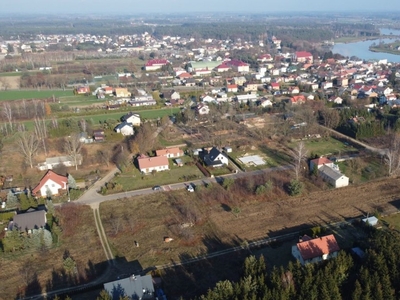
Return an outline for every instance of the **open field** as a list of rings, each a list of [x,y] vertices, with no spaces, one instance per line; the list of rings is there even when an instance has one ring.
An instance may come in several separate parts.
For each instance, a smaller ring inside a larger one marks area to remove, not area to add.
[[[116,202],[108,202],[101,204],[101,212],[103,221],[108,225],[111,212],[114,217],[120,217],[124,220],[135,219],[135,226],[134,235],[127,225],[121,226],[120,233],[114,234],[111,226],[106,225],[107,233],[116,253],[125,257],[129,260],[138,259],[144,268],[173,261],[178,261],[183,258],[182,253],[189,255],[196,255],[216,251],[226,247],[239,244],[246,240],[251,241],[286,233],[290,231],[338,221],[373,212],[377,210],[392,212],[399,208],[396,200],[400,191],[400,187],[397,183],[398,179],[385,179],[328,191],[316,191],[304,196],[266,201],[241,202],[240,207],[240,213],[236,216],[222,203],[211,202],[202,198],[203,192],[189,193],[182,191],[159,193],[146,197],[138,197],[134,199],[127,199]],[[188,242],[186,236],[174,231],[174,224],[182,222],[179,207],[189,207],[197,213],[202,221],[194,227],[189,229],[192,239]],[[213,185],[214,194],[225,193],[225,189]],[[175,239],[172,243],[167,244],[163,243],[163,236],[169,236]],[[134,240],[140,241],[140,248],[131,248]]]
[[[346,143],[340,141],[332,137],[322,138],[305,140],[304,143],[309,155],[314,154],[320,156],[326,156],[339,154],[343,154],[346,152],[356,152],[357,149]],[[294,142],[290,144],[290,148],[295,148],[298,142]]]
[[[397,230],[399,233],[400,231],[400,214],[392,214],[394,215],[386,216],[380,219],[380,220],[382,223],[390,228]]]
[[[73,96],[73,91],[71,90],[9,90],[5,91],[0,91],[0,101],[12,100],[29,99],[37,99],[50,98],[54,96],[56,97]]]
[[[126,191],[145,188],[150,187],[157,185],[161,186],[170,184],[178,182],[183,182],[198,179],[204,177],[200,170],[194,165],[185,165],[181,167],[175,166],[173,164],[173,160],[169,158],[170,164],[170,171],[158,172],[156,174],[142,175],[139,170],[135,168],[129,172],[124,173],[114,178],[113,182],[123,185],[123,190]],[[183,157],[181,158],[184,162],[189,161],[189,157]]]
[[[15,299],[21,296],[39,293],[49,290],[67,287],[71,285],[84,283],[86,281],[91,281],[102,273],[106,267],[105,256],[99,241],[96,230],[92,210],[87,206],[68,205],[69,209],[63,209],[59,214],[63,230],[60,240],[60,245],[54,245],[51,249],[33,250],[23,252],[5,253],[0,255],[0,267],[2,271],[0,273],[0,299]],[[63,257],[67,252],[75,260],[77,268],[77,272],[76,276],[67,274],[63,267]]]

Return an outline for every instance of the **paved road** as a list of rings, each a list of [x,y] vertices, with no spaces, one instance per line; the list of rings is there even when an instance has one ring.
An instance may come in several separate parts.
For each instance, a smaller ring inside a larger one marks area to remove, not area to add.
[[[87,191],[77,200],[73,202],[77,203],[86,204],[91,206],[102,203],[102,202],[120,199],[136,196],[145,195],[159,192],[161,191],[153,191],[152,188],[148,188],[137,190],[124,192],[108,195],[102,195],[97,192],[105,183],[111,180],[116,172],[118,172],[118,169],[111,171],[102,179],[97,182]],[[290,164],[285,166],[275,167],[266,169],[253,171],[249,172],[244,172],[224,175],[213,178],[205,178],[188,182],[176,183],[163,186],[162,187],[164,191],[177,190],[186,188],[188,184],[200,185],[204,185],[208,183],[222,183],[223,179],[227,177],[236,179],[247,176],[252,176],[271,172],[275,171],[286,170],[293,168]]]
[[[376,153],[380,155],[384,155],[386,154],[388,149],[385,148],[383,149],[373,147],[360,141],[350,137],[335,130],[321,125],[320,126],[334,134],[350,141],[353,143],[363,147],[368,150],[372,152]]]

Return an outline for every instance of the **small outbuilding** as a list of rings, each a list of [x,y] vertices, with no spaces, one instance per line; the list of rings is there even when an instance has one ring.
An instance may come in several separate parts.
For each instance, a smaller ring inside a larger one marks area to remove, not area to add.
[[[379,220],[374,216],[370,216],[372,217],[368,217],[361,220],[366,224],[371,226],[375,226],[377,225]]]

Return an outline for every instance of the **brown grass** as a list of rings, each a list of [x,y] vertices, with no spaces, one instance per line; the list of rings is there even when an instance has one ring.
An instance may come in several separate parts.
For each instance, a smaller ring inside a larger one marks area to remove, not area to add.
[[[18,295],[28,295],[43,291],[66,287],[72,284],[80,284],[92,280],[100,274],[104,269],[104,265],[105,257],[95,228],[92,210],[87,206],[70,204],[57,211],[63,231],[60,241],[60,245],[44,251],[38,250],[5,254],[0,255],[0,299],[10,299],[14,298]],[[71,256],[76,262],[78,274],[72,276],[63,275],[63,256],[67,250]],[[30,270],[29,280],[25,281],[26,276],[20,270],[25,269],[29,266]],[[37,274],[37,283],[33,282]]]

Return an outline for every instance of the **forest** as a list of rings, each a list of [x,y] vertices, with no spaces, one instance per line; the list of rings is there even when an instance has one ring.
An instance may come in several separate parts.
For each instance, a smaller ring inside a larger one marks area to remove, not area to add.
[[[363,259],[341,250],[337,258],[318,264],[309,264],[305,266],[290,262],[286,268],[281,268],[267,266],[262,256],[258,258],[251,256],[245,260],[241,278],[238,282],[222,281],[218,283],[204,295],[197,298],[197,300],[250,299],[279,299],[283,300],[288,299],[308,300],[343,299],[353,300],[364,299],[384,300],[399,299],[400,295],[400,259],[398,255],[400,248],[400,235],[394,231],[378,230],[372,229],[369,234],[369,238],[365,246],[365,255]]]

